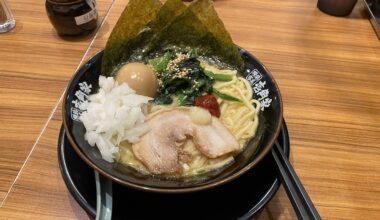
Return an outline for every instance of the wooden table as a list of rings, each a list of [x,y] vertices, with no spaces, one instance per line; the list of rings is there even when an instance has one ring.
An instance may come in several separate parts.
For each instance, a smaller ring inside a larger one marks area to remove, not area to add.
[[[215,7],[235,42],[259,58],[273,74],[281,90],[284,103],[284,113],[291,139],[291,162],[321,215],[325,219],[380,219],[380,191],[377,185],[380,181],[380,102],[378,89],[380,85],[380,44],[365,13],[363,3],[359,1],[350,17],[334,17],[324,14],[317,9],[315,0],[215,0]],[[80,38],[59,38],[47,19],[43,2],[28,0],[10,0],[9,4],[17,21],[16,29],[0,36],[0,219],[88,219],[88,217],[71,196],[64,184],[57,164],[57,138],[61,123],[61,98],[68,81],[78,67],[90,57],[102,49],[127,0],[97,0],[99,15],[99,29],[89,36]],[[279,191],[256,219],[292,219],[296,218],[284,191],[281,187]]]

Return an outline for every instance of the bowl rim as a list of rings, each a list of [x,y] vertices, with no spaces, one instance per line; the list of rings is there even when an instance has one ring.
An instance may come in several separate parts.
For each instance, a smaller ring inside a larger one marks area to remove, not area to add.
[[[68,94],[68,89],[79,72],[83,68],[93,59],[105,50],[100,50],[92,56],[84,63],[76,71],[71,78],[66,89],[63,97],[62,108],[62,118],[67,137],[71,145],[82,160],[86,163],[92,168],[98,172],[102,175],[115,182],[125,186],[144,191],[148,192],[165,193],[169,193],[173,194],[178,193],[187,193],[201,191],[219,186],[227,183],[237,178],[256,166],[271,150],[280,132],[283,118],[283,106],[282,97],[277,83],[274,78],[272,74],[261,61],[254,56],[252,54],[241,47],[238,47],[240,53],[242,52],[246,54],[260,64],[272,81],[277,92],[279,105],[279,117],[275,119],[278,123],[273,136],[269,142],[263,149],[260,154],[258,154],[254,160],[243,167],[236,172],[220,180],[210,183],[202,185],[180,188],[163,188],[147,186],[144,186],[130,182],[114,176],[99,167],[94,163],[84,154],[80,148],[76,143],[68,127],[66,119],[66,113],[65,109],[66,103],[66,98]]]

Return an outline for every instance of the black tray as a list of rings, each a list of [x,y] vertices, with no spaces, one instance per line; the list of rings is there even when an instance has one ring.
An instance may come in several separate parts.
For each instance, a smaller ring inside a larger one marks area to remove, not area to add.
[[[158,219],[246,219],[250,218],[259,211],[270,201],[280,186],[280,181],[277,174],[277,166],[270,152],[255,168],[237,179],[229,183],[215,189],[188,194],[164,194],[143,192],[125,187],[115,183],[113,185],[113,219],[149,219],[153,218]],[[70,145],[66,137],[64,130],[62,126],[60,133],[58,143],[58,154],[59,164],[64,181],[70,192],[83,209],[91,216],[95,216],[96,212],[96,192],[94,171],[80,159]],[[279,135],[278,140],[287,156],[289,155],[290,146],[288,132],[284,121]]]

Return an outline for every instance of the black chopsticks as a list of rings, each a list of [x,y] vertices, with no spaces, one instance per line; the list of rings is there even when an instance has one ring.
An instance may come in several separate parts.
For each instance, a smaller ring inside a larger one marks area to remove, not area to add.
[[[272,150],[272,154],[277,164],[281,180],[294,209],[299,219],[304,219],[317,220],[321,219],[321,218],[303,186],[293,168],[289,161],[281,149],[280,145],[277,140],[276,140]]]

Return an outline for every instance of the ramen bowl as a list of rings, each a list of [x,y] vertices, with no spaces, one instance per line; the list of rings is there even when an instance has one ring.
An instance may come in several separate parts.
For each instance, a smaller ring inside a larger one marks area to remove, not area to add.
[[[190,177],[172,178],[167,178],[158,176],[143,174],[133,168],[117,163],[110,163],[102,159],[102,157],[97,147],[90,146],[84,137],[86,131],[84,125],[79,119],[82,112],[79,107],[82,102],[86,101],[88,96],[97,92],[99,87],[98,82],[103,51],[98,53],[85,63],[74,75],[69,83],[68,87],[64,96],[63,111],[63,122],[66,133],[70,143],[80,158],[96,171],[108,179],[128,187],[151,192],[170,193],[182,193],[199,191],[213,188],[231,181],[237,178],[249,170],[254,168],[265,156],[271,149],[281,129],[282,117],[282,105],[281,96],[277,84],[268,70],[253,56],[243,49],[239,47],[239,52],[245,63],[244,71],[240,74],[247,79],[251,85],[253,90],[253,98],[257,99],[261,104],[261,111],[259,117],[259,126],[256,134],[248,143],[242,152],[234,157],[235,161],[224,169],[217,172],[211,172]]]

